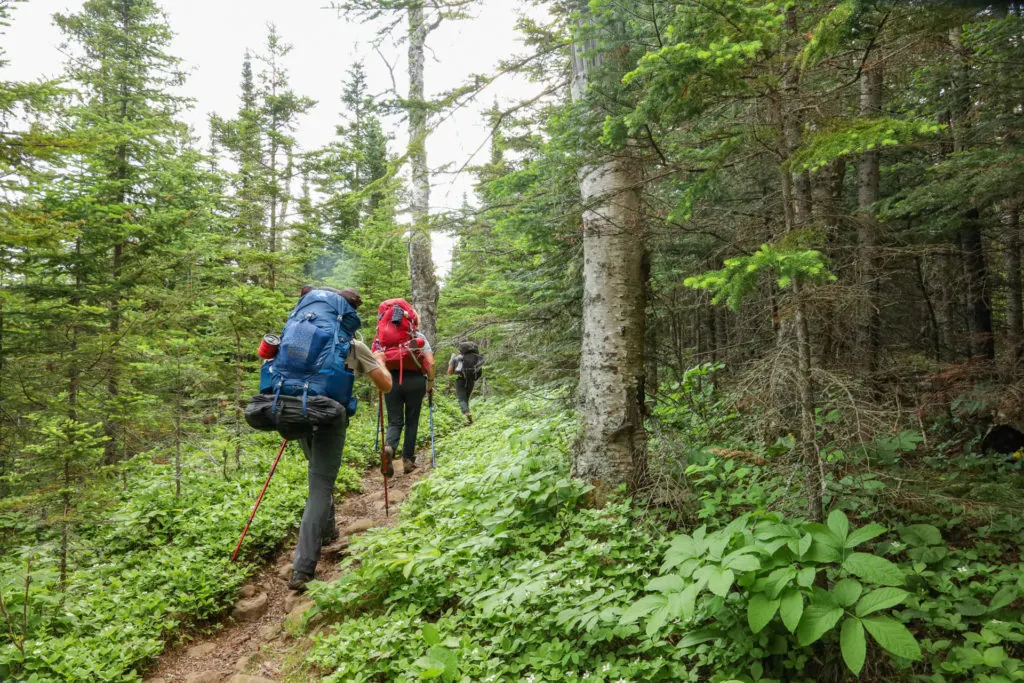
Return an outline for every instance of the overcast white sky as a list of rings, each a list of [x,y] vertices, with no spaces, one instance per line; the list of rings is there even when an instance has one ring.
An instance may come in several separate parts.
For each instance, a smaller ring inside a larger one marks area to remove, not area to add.
[[[351,63],[364,60],[372,92],[383,92],[392,84],[386,66],[369,44],[376,30],[324,8],[328,0],[163,0],[163,5],[176,36],[171,49],[192,71],[182,92],[197,101],[194,109],[185,116],[200,135],[206,136],[208,115],[213,111],[228,117],[237,112],[241,62],[245,49],[262,50],[269,22],[276,24],[280,35],[295,47],[286,62],[294,91],[317,100],[318,106],[302,120],[296,137],[306,149],[322,145],[333,135],[340,111],[341,84]],[[428,96],[459,85],[469,74],[490,72],[498,60],[524,51],[514,27],[518,11],[526,11],[517,0],[480,0],[471,20],[445,23],[429,37],[426,85]],[[13,23],[2,39],[9,65],[0,71],[0,80],[27,80],[60,75],[65,58],[58,48],[62,37],[50,19],[55,12],[78,11],[83,0],[31,0],[15,6]],[[504,77],[486,90],[479,100],[442,123],[428,141],[428,158],[432,169],[448,164],[460,168],[488,137],[479,113],[496,101],[506,103],[529,96],[539,88],[520,78]],[[458,177],[443,174],[433,176],[432,208],[435,212],[460,206],[464,195],[471,195],[471,179],[466,173]],[[388,43],[383,51],[396,68],[399,90],[406,93],[405,46]],[[452,243],[444,237],[435,240],[435,261],[446,271]],[[397,151],[405,148],[404,122],[393,121]],[[486,160],[488,146],[484,145],[477,159]]]

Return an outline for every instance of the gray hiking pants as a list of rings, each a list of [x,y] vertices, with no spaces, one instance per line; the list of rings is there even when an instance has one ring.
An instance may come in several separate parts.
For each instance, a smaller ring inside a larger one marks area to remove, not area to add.
[[[463,414],[469,414],[470,410],[469,405],[469,401],[474,388],[475,381],[476,377],[464,378],[460,376],[455,379],[455,392],[461,410]]]
[[[405,434],[402,451],[403,460],[415,460],[416,443],[420,414],[427,388],[427,378],[423,373],[406,370],[402,374],[402,384],[399,383],[399,371],[392,371],[393,387],[385,396],[385,404],[387,409],[388,425],[386,436],[386,441],[397,453],[399,441],[404,427]]]
[[[336,478],[340,468],[348,421],[346,416],[327,428],[320,428],[312,437],[301,439],[300,444],[308,462],[308,481],[309,491],[301,523],[293,564],[293,571],[307,577],[313,576],[324,540],[331,537],[335,524],[333,491]]]

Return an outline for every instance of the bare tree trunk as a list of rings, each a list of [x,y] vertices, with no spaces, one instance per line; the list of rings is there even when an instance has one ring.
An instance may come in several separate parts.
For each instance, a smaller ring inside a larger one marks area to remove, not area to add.
[[[800,447],[804,468],[805,487],[808,509],[808,516],[811,521],[821,521],[823,517],[822,502],[822,474],[819,454],[817,449],[814,417],[815,409],[815,390],[812,372],[812,354],[810,333],[802,282],[795,278],[792,285],[797,361],[797,390],[799,399]],[[787,158],[799,147],[802,135],[802,122],[799,115],[799,72],[790,58],[784,70],[783,92],[777,99],[777,112]],[[784,215],[787,233],[806,227],[812,220],[813,205],[809,177],[806,172],[791,174],[787,169],[780,169],[783,180]],[[786,27],[795,37],[798,32],[798,22],[795,10],[789,8],[786,15]],[[797,40],[791,49],[798,50]],[[784,325],[780,334],[786,334]]]
[[[1006,203],[1003,216],[1004,232],[1004,263],[1007,291],[1006,314],[1010,372],[1011,376],[1016,377],[1021,370],[1021,362],[1024,357],[1024,297],[1022,293],[1021,266],[1021,249],[1019,227],[1019,204],[1015,199]]]
[[[878,224],[871,207],[880,199],[880,153],[876,150],[865,152],[858,163],[858,259],[857,278],[860,302],[857,326],[857,339],[858,365],[862,373],[870,375],[876,371],[880,331],[880,322],[878,292],[878,280],[879,271],[877,254],[878,236]],[[860,89],[860,116],[873,118],[880,115],[882,102],[882,65],[875,61],[862,65]]]
[[[979,216],[977,210],[971,209],[965,216],[961,225],[960,234],[963,266],[966,283],[966,291],[971,355],[990,362],[995,360],[995,351],[988,274],[983,248]]]
[[[579,170],[579,181],[583,205],[584,255],[583,333],[579,392],[581,401],[581,426],[573,456],[572,475],[595,486],[592,496],[597,505],[605,502],[618,486],[625,484],[633,491],[646,479],[647,437],[639,391],[644,374],[645,290],[643,259],[646,241],[645,226],[641,211],[642,170],[628,148],[619,155]],[[586,102],[589,75],[602,61],[593,44],[574,44],[572,96],[575,103]]]
[[[436,343],[436,311],[439,291],[432,258],[429,219],[430,185],[426,150],[427,132],[427,109],[424,97],[424,65],[426,37],[431,29],[425,22],[422,2],[411,2],[408,8],[409,45],[408,49],[409,93],[407,104],[409,117],[409,152],[412,186],[410,206],[413,221],[409,241],[409,262],[412,304],[419,315],[420,329],[432,345]]]

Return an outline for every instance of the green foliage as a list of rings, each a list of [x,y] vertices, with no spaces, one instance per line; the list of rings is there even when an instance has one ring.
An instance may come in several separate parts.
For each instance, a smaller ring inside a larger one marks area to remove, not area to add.
[[[709,290],[713,294],[712,302],[717,304],[724,300],[731,309],[737,310],[743,298],[754,292],[763,273],[768,272],[774,277],[780,289],[790,288],[795,283],[814,283],[831,282],[837,279],[829,270],[826,257],[817,251],[805,249],[791,249],[762,245],[760,249],[752,255],[727,259],[722,269],[697,276],[686,278],[683,285],[695,289]]]
[[[870,119],[847,119],[830,128],[815,134],[790,156],[788,163],[793,168],[817,171],[839,158],[857,156],[869,151],[910,144],[931,138],[944,130],[944,126],[933,121],[913,121],[898,119],[874,118]]]
[[[727,426],[739,416],[730,409],[729,400],[716,390],[715,376],[724,370],[724,363],[706,363],[687,370],[679,381],[659,387],[658,402],[653,413],[660,421],[679,433],[681,437],[693,443],[700,444],[716,443],[724,437]]]
[[[886,558],[854,549],[886,532],[877,523],[851,531],[846,515],[834,510],[826,525],[789,522],[776,515],[742,515],[720,530],[710,532],[703,525],[692,534],[676,535],[664,556],[660,576],[647,584],[648,593],[623,614],[621,624],[644,620],[648,637],[678,633],[686,641],[699,638],[692,651],[710,670],[741,675],[739,655],[766,647],[760,663],[769,678],[787,678],[785,671],[799,670],[808,653],[801,650],[821,640],[838,642],[845,662],[856,675],[863,668],[866,650],[865,629],[881,647],[899,658],[914,661],[921,659],[919,645],[903,624],[882,612],[904,602],[908,592],[893,587],[905,584],[903,572]],[[735,647],[702,648],[703,643],[719,643],[729,637]],[[749,629],[739,644],[736,626],[745,622]]]

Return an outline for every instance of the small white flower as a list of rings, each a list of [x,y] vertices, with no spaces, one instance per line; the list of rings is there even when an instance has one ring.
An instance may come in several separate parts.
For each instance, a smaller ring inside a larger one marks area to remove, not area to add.
[[[583,679],[588,679],[590,676],[590,672],[585,672],[582,676]]]
[[[605,663],[603,667],[602,666],[602,671],[605,672],[609,671],[611,668],[611,667],[610,663]]]
[[[966,566],[962,566],[957,568],[957,571],[962,574],[966,574],[970,571],[968,567]]]

